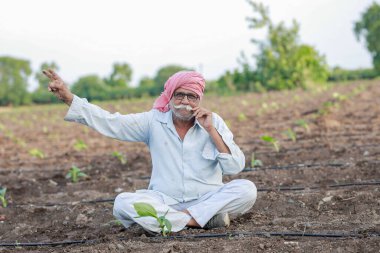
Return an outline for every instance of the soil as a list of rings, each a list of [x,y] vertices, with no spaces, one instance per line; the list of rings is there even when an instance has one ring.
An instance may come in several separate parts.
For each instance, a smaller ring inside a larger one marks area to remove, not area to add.
[[[225,182],[238,178],[244,178],[253,181],[259,189],[258,198],[253,208],[243,215],[232,220],[230,227],[209,230],[187,229],[170,235],[183,237],[172,238],[153,237],[136,225],[126,229],[116,222],[112,214],[112,199],[120,192],[130,192],[147,187],[151,170],[151,162],[148,149],[141,143],[127,143],[105,137],[94,131],[79,124],[63,122],[67,109],[64,105],[50,105],[14,108],[0,108],[0,187],[7,187],[8,208],[0,207],[0,243],[53,242],[89,240],[82,244],[32,247],[0,247],[1,252],[210,252],[380,252],[380,80],[337,84],[322,88],[305,91],[301,90],[221,97],[208,95],[204,98],[203,106],[222,116],[234,134],[235,141],[242,149],[246,157],[246,170],[237,175],[224,177]],[[154,99],[135,100],[95,103],[112,112],[118,111],[124,114],[149,110]],[[73,184],[65,177],[70,168],[75,165],[89,176]],[[278,140],[281,149],[277,152],[272,145],[261,140],[262,135],[270,135]],[[310,234],[352,234],[347,237],[309,237]],[[262,161],[263,166],[251,168],[251,155]],[[112,154],[115,150],[126,157],[127,163],[123,164]],[[30,154],[30,149],[38,149],[44,153],[43,159]],[[283,132],[291,128],[296,135],[295,142]],[[81,139],[88,149],[75,149],[75,145]],[[209,234],[225,236],[193,238],[192,236]],[[301,119],[305,120],[309,129],[294,122]],[[273,233],[288,233],[280,236]],[[299,234],[291,237],[289,233]]]

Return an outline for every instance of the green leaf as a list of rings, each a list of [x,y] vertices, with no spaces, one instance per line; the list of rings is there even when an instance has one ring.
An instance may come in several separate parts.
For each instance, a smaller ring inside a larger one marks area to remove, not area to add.
[[[0,191],[0,196],[5,196],[5,195],[7,188],[1,188]]]
[[[171,232],[172,226],[171,222],[167,219],[165,217],[164,222],[164,223],[169,233]]]
[[[275,142],[275,139],[273,137],[269,136],[265,136],[267,135],[263,136],[262,135],[261,139],[266,142],[271,142],[269,143]]]
[[[78,177],[87,177],[88,175],[82,172],[79,172],[78,175]]]
[[[137,213],[140,217],[144,217],[148,216],[153,217],[157,219],[157,213],[153,206],[147,203],[139,202],[137,202],[133,204],[135,209]]]

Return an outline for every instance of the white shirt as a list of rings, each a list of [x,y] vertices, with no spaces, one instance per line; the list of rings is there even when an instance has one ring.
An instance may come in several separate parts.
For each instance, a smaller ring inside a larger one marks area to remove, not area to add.
[[[88,126],[106,136],[120,140],[135,142],[143,142],[149,147],[152,158],[152,173],[148,189],[162,193],[172,199],[164,201],[170,204],[181,203],[197,199],[208,192],[218,189],[223,185],[222,176],[239,173],[245,167],[245,158],[243,153],[233,140],[233,135],[219,115],[213,112],[213,124],[232,154],[220,153],[217,149],[208,133],[196,120],[194,126],[189,129],[183,140],[179,137],[172,120],[172,111],[163,112],[153,109],[147,112],[123,115],[117,112],[112,114],[89,102],[85,99],[75,96],[65,118],[66,121],[77,122]]]

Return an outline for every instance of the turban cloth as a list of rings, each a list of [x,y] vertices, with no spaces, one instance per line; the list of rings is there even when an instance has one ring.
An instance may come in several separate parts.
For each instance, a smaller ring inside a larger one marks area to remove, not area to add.
[[[202,75],[194,71],[180,71],[171,76],[166,82],[164,86],[164,90],[154,103],[153,109],[157,109],[162,112],[166,112],[169,111],[169,102],[172,97],[175,90],[179,88],[183,88],[191,91],[197,94],[201,99],[203,96],[205,85],[205,81]]]

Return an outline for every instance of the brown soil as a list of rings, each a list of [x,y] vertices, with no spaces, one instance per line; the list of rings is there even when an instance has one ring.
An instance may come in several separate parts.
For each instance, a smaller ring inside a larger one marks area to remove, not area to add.
[[[8,208],[0,208],[0,243],[55,242],[74,240],[94,240],[83,244],[35,247],[0,247],[0,251],[61,252],[252,252],[260,251],[277,252],[378,252],[380,245],[380,231],[380,80],[336,85],[325,89],[310,91],[275,92],[264,94],[249,94],[227,97],[205,96],[203,106],[220,114],[226,121],[235,135],[235,140],[245,153],[247,168],[251,167],[251,154],[263,162],[264,166],[232,176],[225,177],[225,182],[238,178],[245,178],[255,182],[260,191],[255,205],[249,212],[233,220],[229,228],[206,231],[199,229],[191,229],[171,234],[186,237],[166,239],[151,237],[136,225],[126,230],[115,222],[112,213],[112,199],[121,191],[132,191],[148,187],[151,163],[147,148],[140,144],[122,142],[107,138],[83,126],[62,121],[67,109],[64,105],[54,106],[38,106],[13,109],[3,108],[0,112],[0,187],[7,187]],[[154,100],[119,101],[110,103],[95,103],[106,109],[126,113],[149,110]],[[275,236],[274,232],[280,233],[321,234],[331,233],[340,234],[352,233],[357,236],[342,238]],[[72,165],[79,167],[91,177],[72,184],[64,177]],[[262,141],[260,137],[265,134],[279,139],[280,151],[276,152],[271,145]],[[188,238],[195,235],[232,233],[220,238]],[[119,160],[111,155],[114,150],[126,155],[127,164],[122,165]],[[79,151],[73,147],[77,140],[82,140],[89,147],[85,150]],[[33,157],[28,151],[34,148],[43,151],[45,158]],[[282,133],[292,128],[298,138],[295,142]],[[299,119],[307,120],[310,131],[293,123]],[[85,202],[99,199],[111,201],[90,203]],[[302,187],[297,190],[290,187]]]

